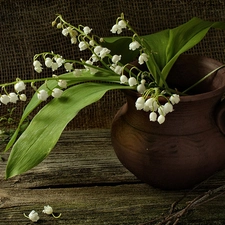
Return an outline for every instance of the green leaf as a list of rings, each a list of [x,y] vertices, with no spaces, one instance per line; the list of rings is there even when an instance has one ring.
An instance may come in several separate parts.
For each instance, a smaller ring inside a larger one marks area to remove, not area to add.
[[[39,111],[28,127],[22,134],[13,146],[8,162],[6,170],[6,178],[8,178],[22,173],[32,168],[40,163],[50,152],[55,145],[64,129],[68,123],[70,121],[75,117],[80,110],[90,104],[99,100],[108,90],[117,89],[130,89],[130,87],[112,83],[83,83],[72,87],[71,87],[64,91],[64,93],[62,97],[58,99],[54,99]]]
[[[10,140],[7,144],[5,151],[7,151],[15,142],[21,130],[21,127],[25,120],[30,114],[41,102],[37,97],[37,93],[34,94],[34,95],[27,106],[26,107],[21,118],[18,126],[16,130]],[[57,86],[57,82],[54,80],[49,80],[47,83],[47,84],[49,88],[53,88]],[[39,90],[42,89],[49,90],[46,87],[46,85],[42,85],[39,89]]]
[[[109,54],[113,55],[117,54],[118,55],[122,55],[122,57],[120,61],[124,65],[131,62],[135,60],[139,53],[139,50],[133,51],[129,50],[129,45],[132,41],[131,37],[107,37],[103,40],[106,41],[102,44],[105,48],[106,47],[111,50],[111,53]]]
[[[78,83],[86,81],[100,81],[115,82],[119,82],[119,77],[118,75],[112,76],[112,73],[108,72],[102,73],[104,72],[99,72],[94,75],[90,73],[90,72],[86,70],[82,70],[82,74],[76,78],[72,72],[70,73],[63,74],[59,76],[60,79],[64,79],[68,81],[68,86],[71,86]],[[15,142],[18,136],[21,131],[21,127],[25,120],[36,107],[40,105],[41,101],[37,99],[37,94],[36,92],[25,109],[21,118],[18,126],[16,130],[10,140],[7,144],[5,151],[9,150]],[[47,91],[56,87],[57,87],[57,81],[55,80],[48,80],[47,83],[47,87],[45,83],[37,90],[39,90],[43,89]]]
[[[142,44],[145,46],[144,50],[150,57],[147,63],[148,68],[157,81],[159,80],[161,81],[157,84],[161,86],[166,85],[165,81],[170,70],[177,59],[179,55],[185,52],[193,47],[201,41],[205,36],[211,27],[212,28],[225,29],[225,23],[221,22],[215,22],[205,21],[195,17],[185,23],[173,29],[168,29],[152,34],[139,37],[143,40]],[[108,48],[113,50],[111,54],[121,54],[123,61],[120,61],[124,64],[131,62],[138,56],[139,52],[138,50],[134,51],[130,51],[128,46],[131,41],[131,37],[109,37],[104,39],[105,41],[104,45]]]
[[[177,27],[173,29],[169,29],[156,33],[144,36],[143,37],[150,47],[154,60],[159,68],[161,72],[161,76],[166,80],[167,75],[175,62],[179,56],[181,54],[185,52],[193,47],[201,41],[205,36],[211,27],[212,28],[225,29],[225,23],[221,22],[215,22],[205,21],[195,17],[186,23]],[[148,63],[148,67],[154,67],[150,70],[156,71],[155,66],[150,60]]]

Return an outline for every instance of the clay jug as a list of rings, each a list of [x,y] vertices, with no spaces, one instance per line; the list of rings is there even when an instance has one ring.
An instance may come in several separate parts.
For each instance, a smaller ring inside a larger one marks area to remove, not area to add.
[[[225,103],[221,99],[225,91],[225,69],[220,69],[196,87],[186,96],[181,96],[178,104],[174,105],[174,111],[166,115],[166,121],[162,124],[149,121],[149,113],[142,110],[136,110],[135,106],[135,102],[139,95],[133,91],[124,91],[127,101],[118,112],[115,117],[112,124],[111,133],[112,144],[118,158],[124,166],[141,180],[155,187],[166,189],[179,189],[190,188],[209,177],[216,172],[225,168]],[[223,64],[210,58],[188,55],[182,55],[177,61],[173,67],[168,77],[168,83],[175,88],[182,91],[216,68]]]

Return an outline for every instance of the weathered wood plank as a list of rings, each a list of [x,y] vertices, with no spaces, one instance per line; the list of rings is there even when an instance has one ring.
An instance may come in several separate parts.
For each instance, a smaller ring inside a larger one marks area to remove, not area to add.
[[[88,130],[86,131],[68,131],[64,133],[55,147],[47,159],[44,160],[39,166],[20,176],[10,179],[5,182],[1,182],[4,180],[4,173],[6,164],[6,160],[0,164],[0,180],[2,187],[23,187],[27,188],[36,187],[69,186],[77,186],[110,183],[118,184],[116,183],[139,182],[136,177],[123,167],[117,158],[111,145],[110,134],[110,130]],[[2,156],[6,158],[8,156]]]
[[[28,219],[23,216],[23,212],[27,214],[33,209],[39,212],[41,219],[37,224],[90,224],[94,225],[127,224],[132,225],[146,222],[153,218],[167,212],[173,202],[181,198],[189,190],[179,191],[165,191],[153,188],[141,182],[122,166],[116,157],[111,145],[109,130],[90,130],[86,131],[78,131],[64,132],[58,143],[49,157],[38,166],[30,171],[24,174],[8,180],[4,180],[4,172],[6,161],[0,163],[0,225],[11,224],[31,224]],[[225,195],[221,196],[209,202],[197,207],[181,220],[180,224],[200,225],[221,224],[225,224]],[[183,206],[189,201],[208,190],[225,184],[225,171],[222,171],[189,193],[187,198],[182,202],[181,206]],[[49,204],[54,208],[56,213],[63,213],[59,219],[55,219],[42,213],[43,206]]]
[[[18,188],[0,190],[1,201],[0,208],[0,224],[27,224],[28,220],[23,215],[24,212],[28,214],[33,208],[39,212],[41,219],[39,224],[131,224],[137,224],[147,221],[168,211],[171,203],[182,197],[183,192],[171,192],[161,191],[150,187],[144,184],[134,184],[130,185],[126,185],[94,187],[71,188],[61,189],[16,189]],[[224,205],[224,197],[218,199],[199,207],[183,219],[181,224],[225,224]],[[62,218],[56,219],[42,214],[43,206],[48,204],[54,207],[56,213],[62,213]],[[193,193],[189,196],[189,200],[195,198]]]

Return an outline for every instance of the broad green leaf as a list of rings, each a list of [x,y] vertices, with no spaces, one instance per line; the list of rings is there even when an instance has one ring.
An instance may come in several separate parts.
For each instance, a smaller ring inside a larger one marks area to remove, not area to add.
[[[161,83],[157,83],[161,86],[163,80],[165,81],[168,74],[173,65],[179,56],[181,54],[185,52],[193,47],[201,41],[205,36],[211,27],[212,28],[225,29],[225,23],[221,22],[215,22],[205,21],[195,17],[185,23],[173,29],[168,29],[155,33],[149,35],[141,36],[142,42],[145,46],[144,50],[150,57],[147,63],[148,68],[157,81],[161,78]],[[113,53],[118,54],[122,54],[123,58],[125,56],[123,63],[128,63],[133,61],[138,55],[140,51],[130,51],[128,47],[131,41],[131,37],[111,37],[107,38],[104,38],[106,47],[113,49]]]
[[[75,117],[80,110],[90,104],[99,100],[107,91],[115,89],[131,89],[130,87],[112,83],[83,83],[72,87],[71,87],[64,91],[64,93],[62,97],[58,99],[54,99],[41,109],[33,119],[29,126],[22,134],[13,146],[8,162],[6,170],[6,178],[8,178],[22,173],[32,168],[40,163],[50,152],[55,145],[64,129],[68,123],[70,121]]]
[[[68,86],[70,86],[81,82],[88,81],[96,81],[119,82],[119,76],[117,75],[111,75],[114,74],[106,71],[104,74],[102,71],[97,73],[94,75],[89,72],[90,71],[84,70],[83,70],[81,75],[77,77],[75,77],[73,73],[69,73],[63,74],[59,76],[60,79],[64,79],[68,81]],[[18,136],[21,129],[20,129],[25,120],[36,107],[40,105],[41,101],[37,99],[37,94],[36,92],[26,107],[21,118],[18,126],[16,130],[10,140],[7,144],[5,151],[7,151],[15,142]],[[47,83],[47,87],[45,83],[37,90],[39,90],[43,89],[47,91],[56,87],[57,87],[57,81],[55,80],[48,80]]]
[[[175,62],[179,56],[181,54],[185,52],[193,47],[201,41],[205,36],[211,27],[212,28],[225,29],[225,23],[221,22],[211,22],[202,20],[198,18],[193,18],[188,22],[173,29],[169,29],[153,34],[147,35],[143,37],[150,47],[154,58],[156,63],[161,71],[161,74],[165,80],[169,72]],[[153,65],[149,60],[149,67],[155,67],[154,63]],[[154,72],[154,68],[152,69]]]
[[[23,124],[26,119],[30,114],[41,102],[37,97],[37,96],[36,92],[34,95],[27,106],[26,107],[23,113],[18,126],[10,140],[7,144],[5,151],[7,151],[15,142],[18,136],[21,129],[22,124]],[[57,86],[57,82],[53,80],[47,81],[48,87],[53,88]],[[47,90],[46,85],[42,85],[39,89],[43,89]]]
[[[120,61],[124,65],[131,62],[138,56],[139,52],[139,50],[133,51],[129,50],[129,44],[130,44],[132,40],[131,37],[105,37],[104,40],[103,46],[106,47],[111,50],[111,53],[109,54],[113,55],[118,54],[116,55],[121,55],[122,57]]]

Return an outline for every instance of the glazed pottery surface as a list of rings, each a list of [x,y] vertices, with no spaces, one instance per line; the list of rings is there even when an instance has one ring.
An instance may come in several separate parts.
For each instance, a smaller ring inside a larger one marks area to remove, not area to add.
[[[174,111],[168,114],[164,123],[160,125],[156,122],[149,122],[149,113],[142,110],[136,110],[135,106],[135,102],[138,96],[136,92],[130,91],[124,91],[128,101],[118,112],[113,121],[111,132],[112,144],[119,159],[123,165],[141,180],[155,187],[166,189],[176,189],[191,188],[196,184],[204,180],[216,172],[225,168],[225,103],[221,99],[225,91],[225,69],[221,69],[194,89],[189,95],[180,97],[181,101],[176,105],[174,105]],[[212,59],[202,57],[185,55],[180,57],[172,69],[168,78],[169,83],[179,90],[184,90],[211,71],[222,64]]]

